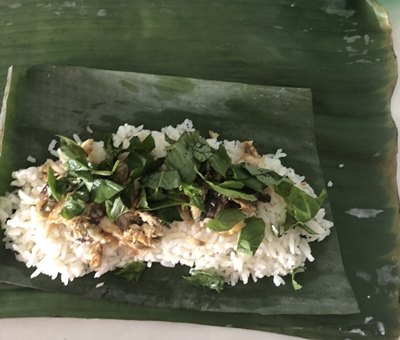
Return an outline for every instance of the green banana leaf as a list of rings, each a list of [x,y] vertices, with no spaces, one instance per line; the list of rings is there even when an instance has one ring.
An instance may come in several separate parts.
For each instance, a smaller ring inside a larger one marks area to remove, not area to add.
[[[353,332],[360,329],[368,340],[383,336],[380,322],[385,328],[385,339],[397,339],[400,333],[398,299],[399,274],[398,201],[395,181],[396,131],[389,110],[390,97],[397,77],[397,67],[391,40],[391,30],[386,12],[376,0],[354,0],[300,1],[273,0],[167,1],[121,1],[114,3],[105,0],[67,2],[54,2],[50,5],[34,0],[13,6],[2,0],[0,15],[3,25],[0,30],[0,80],[5,79],[8,66],[28,67],[37,64],[71,65],[266,85],[312,88],[317,144],[325,179],[334,182],[329,193],[346,271],[356,295],[362,313],[351,316],[270,316],[212,313],[185,312],[120,305],[115,303],[77,298],[3,285],[0,293],[1,305],[0,312],[2,317],[33,316],[64,316],[148,319],[189,322],[267,330],[310,338],[351,339],[359,336]],[[355,208],[362,209],[368,218],[358,218]],[[365,325],[365,318],[373,316],[373,320]]]
[[[308,179],[318,194],[325,187],[315,143],[311,94],[310,90],[302,89],[259,86],[184,78],[99,70],[73,67],[38,66],[28,69],[26,75],[11,74],[10,90],[8,95],[0,174],[3,193],[9,186],[11,171],[32,165],[26,160],[30,154],[41,164],[49,157],[48,144],[57,135],[71,136],[76,132],[83,138],[93,138],[100,141],[107,132],[118,130],[118,126],[127,123],[137,126],[144,124],[146,128],[160,130],[163,126],[178,124],[188,118],[193,120],[194,125],[205,137],[209,130],[221,132],[220,139],[236,140],[253,140],[260,154],[273,153],[280,147],[288,154],[286,163]],[[28,287],[74,294],[98,299],[103,298],[142,306],[187,309],[220,312],[274,314],[347,314],[360,312],[344,271],[335,229],[332,233],[325,241],[312,244],[313,255],[317,260],[307,265],[307,271],[298,278],[304,288],[296,292],[291,285],[291,277],[287,278],[288,284],[277,289],[270,278],[234,286],[227,286],[222,294],[206,292],[182,279],[182,275],[188,275],[189,267],[179,266],[172,269],[156,265],[146,271],[136,284],[110,273],[95,280],[91,274],[75,280],[66,286],[59,279],[53,280],[45,274],[30,280],[34,268],[29,269],[16,260],[14,252],[0,248],[0,281]],[[327,218],[332,219],[329,204],[326,204]],[[88,125],[94,131],[93,136],[86,131]],[[99,282],[106,282],[102,288],[95,288]]]

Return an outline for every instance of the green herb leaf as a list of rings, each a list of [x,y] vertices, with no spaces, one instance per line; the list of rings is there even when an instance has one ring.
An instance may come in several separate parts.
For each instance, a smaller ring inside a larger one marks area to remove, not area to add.
[[[238,223],[245,220],[246,216],[246,215],[240,212],[239,210],[235,209],[225,209],[220,212],[216,217],[207,223],[206,227],[216,232],[220,232],[229,230],[231,229]]]
[[[264,221],[260,218],[254,217],[250,217],[245,220],[245,227],[241,231],[238,243],[238,251],[252,256],[254,255],[264,238],[265,234],[265,225]]]
[[[244,185],[243,183],[239,181],[228,180],[218,184],[221,188],[232,189],[241,189],[245,186]]]
[[[194,157],[193,153],[193,149],[194,145],[198,142],[199,138],[199,134],[196,130],[195,132],[184,132],[180,137],[177,142],[173,144],[166,148],[167,152],[165,163],[170,169],[174,169],[178,171],[183,181],[187,183],[192,183],[196,177],[196,173],[195,168],[197,161]]]
[[[69,171],[75,171],[73,172],[80,171],[87,171],[91,170],[89,166],[88,161],[85,159],[68,159],[63,163]]]
[[[283,181],[288,181],[288,183],[292,183],[291,181],[284,177],[276,173],[275,171],[261,168],[249,164],[243,163],[241,163],[241,166],[259,181],[265,185],[269,187],[275,188],[278,185]]]
[[[142,262],[132,262],[124,268],[115,273],[115,275],[120,276],[132,282],[137,282],[140,278],[142,274],[146,267],[146,264]]]
[[[149,210],[150,208],[147,199],[146,192],[144,188],[142,188],[140,192],[139,199],[138,207],[145,210]]]
[[[154,139],[150,133],[140,144],[135,150],[137,152],[145,155],[150,154],[150,153],[155,147],[155,143]]]
[[[84,212],[85,208],[85,204],[83,201],[74,198],[70,196],[64,201],[63,207],[60,213],[61,216],[68,220],[72,219],[72,218],[80,215]]]
[[[172,207],[163,208],[156,210],[156,213],[161,220],[161,223],[166,224],[170,224],[174,222],[175,221],[182,221],[182,219],[178,211],[176,206],[170,206]]]
[[[147,178],[143,179],[142,184],[143,186],[157,191],[159,187],[166,190],[176,189],[181,185],[181,181],[179,173],[177,170],[164,170],[166,171],[157,172],[150,174]]]
[[[65,157],[65,159],[60,159],[63,163],[69,159],[86,159],[88,155],[85,150],[74,141],[66,137],[59,135],[57,135],[60,139],[61,146],[60,149],[62,151],[63,157],[60,154],[60,158],[61,158]]]
[[[306,267],[298,267],[294,269],[293,269],[291,273],[292,281],[292,285],[295,291],[296,290],[299,290],[303,287],[300,284],[299,285],[295,279],[295,274],[298,273],[304,272],[305,268]]]
[[[211,147],[203,137],[200,137],[199,140],[193,149],[193,154],[196,159],[200,162],[204,162],[208,160],[213,154],[213,150]]]
[[[249,174],[249,172],[243,168],[242,164],[235,164],[231,165],[230,170],[232,172],[231,176],[236,180],[241,182],[242,183],[247,187],[258,192],[262,192],[266,186],[255,177]]]
[[[75,189],[72,195],[73,198],[76,199],[80,200],[86,203],[89,203],[91,198],[90,192],[89,191],[87,187],[88,186],[82,186]]]
[[[164,137],[165,141],[169,143],[171,145],[175,144],[176,142],[177,141],[172,139],[165,133],[164,132]]]
[[[207,180],[200,172],[195,169],[196,170],[198,175],[215,191],[226,196],[231,198],[242,199],[252,201],[257,201],[257,197],[251,194],[244,193],[236,190],[231,189],[227,189],[219,185]]]
[[[125,205],[120,197],[117,197],[113,203],[110,199],[105,201],[106,207],[106,211],[107,215],[111,222],[113,224],[115,219],[129,211],[129,208]]]
[[[205,208],[203,194],[199,185],[195,184],[187,184],[183,183],[180,187],[180,190],[183,190],[184,194],[189,197],[189,201],[190,200],[189,204],[196,207],[202,211],[204,212]]]
[[[212,155],[209,159],[210,164],[214,170],[221,174],[222,176],[226,176],[226,171],[230,168],[231,164],[231,159],[227,153],[225,147],[221,144],[217,150],[213,149],[213,153]]]
[[[320,196],[316,198],[312,197],[302,190],[298,188],[291,183],[286,181],[282,181],[275,189],[276,193],[283,197],[285,201],[293,210],[293,214],[296,220],[300,222],[305,223],[309,221],[317,214],[323,203],[326,197],[326,192],[324,189],[321,193]]]
[[[47,180],[51,195],[58,201],[59,201],[62,196],[66,194],[66,185],[67,181],[66,178],[62,177],[60,179],[56,179],[54,175],[54,173],[50,166],[48,164],[47,169]]]
[[[101,203],[111,198],[115,195],[123,190],[124,188],[116,183],[106,179],[96,179],[95,181],[94,179],[92,191],[94,193],[94,197],[93,201],[96,203]]]
[[[184,279],[193,284],[199,287],[206,288],[211,290],[215,290],[219,293],[222,292],[224,284],[224,278],[221,276],[213,275],[205,271],[201,270],[192,270],[191,275],[192,276],[183,276]]]

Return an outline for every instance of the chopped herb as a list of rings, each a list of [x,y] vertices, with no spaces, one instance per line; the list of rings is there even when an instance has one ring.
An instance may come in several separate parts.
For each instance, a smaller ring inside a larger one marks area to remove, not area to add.
[[[64,201],[63,207],[60,213],[61,216],[68,220],[72,219],[72,218],[80,215],[84,212],[85,208],[86,207],[84,202],[79,199],[74,198],[70,196]]]
[[[234,209],[225,209],[220,212],[216,217],[209,222],[207,223],[206,227],[212,230],[212,231],[219,232],[226,231],[231,229],[237,224],[240,222],[244,221],[246,217],[247,216],[239,211],[240,210]]]
[[[114,223],[114,220],[118,217],[124,214],[129,211],[129,209],[123,202],[121,198],[122,197],[117,197],[113,203],[110,199],[105,201],[106,207],[106,211],[107,215],[111,222],[112,223]]]
[[[224,278],[221,276],[213,275],[205,271],[201,270],[192,270],[191,272],[191,276],[183,276],[184,279],[193,284],[199,287],[206,288],[211,290],[215,290],[219,293],[222,292],[224,284]]]
[[[146,264],[142,262],[133,262],[128,265],[122,269],[115,273],[115,275],[120,276],[132,282],[137,282],[140,278],[144,271],[146,267]]]
[[[111,198],[124,189],[123,187],[117,184],[116,183],[106,179],[97,179],[93,181],[93,186],[92,190],[94,194],[94,200],[92,200],[96,203],[102,203],[107,200]]]
[[[264,238],[265,234],[265,225],[264,221],[260,218],[254,217],[249,218],[245,219],[245,227],[241,231],[238,243],[238,251],[246,254],[252,256],[254,255]]]
[[[170,224],[174,222],[175,221],[182,221],[182,219],[178,211],[176,206],[170,206],[172,207],[161,208],[155,211],[160,219],[162,224]]]
[[[49,185],[51,195],[58,201],[60,200],[62,196],[66,194],[66,178],[61,177],[63,178],[57,179],[55,178],[54,173],[50,166],[48,164],[47,169],[47,175],[48,187]]]
[[[180,190],[183,190],[184,194],[189,197],[189,201],[190,200],[189,204],[196,207],[200,210],[204,212],[205,211],[205,207],[204,202],[203,193],[200,187],[196,184],[187,184],[183,183],[180,187]]]
[[[296,290],[299,290],[303,287],[300,284],[299,285],[295,279],[295,274],[298,273],[304,272],[305,268],[306,267],[298,267],[294,269],[293,269],[291,273],[292,281],[292,285],[295,291]]]

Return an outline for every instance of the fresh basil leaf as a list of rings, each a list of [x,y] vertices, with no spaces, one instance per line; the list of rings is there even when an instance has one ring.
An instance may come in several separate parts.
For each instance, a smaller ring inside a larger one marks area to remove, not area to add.
[[[60,213],[61,216],[68,220],[72,219],[72,218],[80,215],[84,212],[85,208],[85,204],[82,200],[76,199],[71,196],[69,196],[65,201],[63,205],[63,207]]]
[[[155,148],[155,143],[154,139],[150,133],[140,144],[135,150],[136,152],[147,155],[148,154]]]
[[[198,142],[196,144],[193,149],[193,154],[196,159],[200,162],[204,162],[208,160],[213,154],[213,149],[207,142],[203,137],[200,137]]]
[[[124,188],[116,183],[106,179],[94,179],[92,191],[94,193],[94,197],[93,201],[96,203],[101,203],[111,198],[115,195],[123,190]]]
[[[83,187],[78,188],[73,192],[72,196],[74,199],[78,199],[86,203],[89,203],[91,198],[90,192],[86,186],[81,186]]]
[[[122,144],[121,144],[120,148],[122,148],[118,153],[129,152],[133,151],[139,146],[141,142],[139,138],[140,137],[134,136],[129,140],[129,146],[127,148],[123,148]]]
[[[106,211],[107,215],[111,222],[113,224],[115,219],[129,211],[129,208],[125,205],[120,197],[117,197],[113,203],[110,199],[105,201],[106,207]]]
[[[236,190],[223,188],[219,185],[207,180],[206,179],[195,167],[195,171],[196,170],[198,175],[215,191],[226,196],[231,198],[242,199],[252,201],[257,201],[257,197],[251,194],[244,193]]]
[[[146,190],[147,197],[148,201],[159,201],[164,199],[167,198],[167,194],[166,194],[165,190],[158,188],[155,190]]]
[[[193,284],[197,286],[202,288],[206,288],[212,290],[216,290],[218,293],[222,292],[224,284],[224,278],[221,276],[213,275],[205,271],[201,270],[192,270],[191,275],[192,276],[183,276],[184,279]]]
[[[89,191],[91,191],[93,187],[94,177],[90,172],[86,171],[71,171],[67,174],[70,176],[76,177],[82,180],[83,182],[86,186]]]
[[[236,180],[241,182],[242,183],[247,187],[258,192],[262,192],[265,188],[265,185],[261,182],[255,177],[249,174],[249,172],[243,168],[242,164],[233,164],[230,168],[231,176]]]
[[[171,193],[168,193],[168,197],[164,199],[155,201],[147,200],[146,199],[147,207],[147,208],[143,206],[139,206],[144,210],[156,210],[169,207],[183,205],[187,205],[189,204],[185,201],[181,199],[180,195],[177,194],[173,192],[169,192]],[[146,197],[146,194],[144,194],[144,197]]]
[[[238,251],[252,256],[254,255],[264,238],[265,234],[265,225],[264,221],[260,218],[254,217],[249,218],[245,219],[245,227],[241,231],[238,243]]]
[[[278,185],[283,181],[288,181],[288,183],[292,183],[291,181],[284,177],[279,175],[275,171],[267,169],[260,168],[246,163],[241,163],[241,165],[245,170],[249,172],[249,174],[255,177],[262,183],[269,187],[275,188]]]
[[[60,139],[61,146],[60,149],[66,158],[65,160],[62,160],[63,163],[68,159],[86,159],[88,155],[86,151],[74,141],[66,137],[59,135],[57,135]]]
[[[205,207],[204,202],[203,193],[199,185],[195,184],[187,184],[183,183],[180,187],[180,190],[183,191],[186,196],[188,196],[190,201],[189,204],[196,207],[200,210],[204,212],[205,211]]]
[[[170,224],[174,222],[175,221],[181,221],[183,220],[180,215],[178,211],[176,206],[172,206],[172,207],[163,208],[156,210],[156,213],[161,220],[162,225],[163,224]]]
[[[226,171],[230,168],[231,164],[231,159],[227,153],[225,147],[221,144],[217,150],[213,150],[213,152],[212,156],[208,159],[212,168],[223,176],[227,175],[226,174]]]
[[[165,141],[169,143],[171,145],[175,144],[176,142],[177,141],[172,139],[165,133],[164,132],[164,137]]]
[[[244,185],[243,183],[239,181],[228,180],[218,184],[220,187],[228,189],[241,189],[245,186]]]
[[[235,209],[225,209],[220,212],[216,217],[207,223],[206,227],[212,230],[212,231],[219,232],[226,231],[232,229],[236,224],[245,220],[246,216],[246,215],[240,212],[239,210]]]
[[[135,152],[131,152],[126,158],[124,161],[128,166],[130,170],[130,177],[133,181],[134,180],[140,177],[144,171],[147,161],[146,157],[143,156]]]
[[[293,183],[283,181],[275,188],[275,192],[282,197],[285,201],[293,210],[293,214],[296,220],[300,222],[305,223],[309,221],[317,214],[323,203],[326,197],[326,192],[324,189],[321,193],[319,197],[315,198],[307,194],[307,193],[293,185]]]
[[[142,188],[140,192],[138,203],[138,207],[145,210],[149,210],[150,208],[147,199],[146,192],[144,188]]]
[[[192,183],[196,177],[196,173],[194,169],[198,161],[194,158],[193,149],[194,145],[198,142],[199,138],[199,133],[196,131],[191,133],[185,132],[183,133],[175,144],[173,144],[166,148],[167,152],[167,155],[165,159],[165,163],[169,169],[174,169],[178,171],[183,181],[187,183]]]
[[[305,268],[306,267],[298,267],[294,269],[293,269],[291,273],[292,281],[292,285],[295,291],[296,290],[300,290],[302,287],[295,279],[295,274],[298,273],[304,272]]]
[[[132,282],[137,282],[140,278],[144,271],[146,267],[146,264],[142,262],[132,262],[124,268],[115,273],[115,275],[120,276]]]
[[[66,194],[67,184],[67,179],[63,177],[59,178],[61,179],[56,179],[54,175],[54,173],[50,166],[48,164],[47,169],[47,180],[48,186],[50,190],[50,193],[58,202],[62,196]]]
[[[86,159],[68,159],[68,160],[64,162],[65,167],[70,171],[89,171],[90,169],[88,162]]]
[[[296,220],[292,213],[288,210],[287,209],[286,216],[286,217],[284,225],[284,232],[285,232],[290,229],[296,227],[300,222]]]
[[[156,190],[160,188],[167,190],[176,189],[181,185],[181,181],[179,173],[177,170],[166,170],[159,172],[155,172],[149,175],[147,178],[143,179],[142,184],[143,186],[151,189]]]

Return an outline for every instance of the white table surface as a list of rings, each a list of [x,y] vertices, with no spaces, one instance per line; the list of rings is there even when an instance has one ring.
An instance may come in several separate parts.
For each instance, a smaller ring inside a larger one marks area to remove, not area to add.
[[[0,340],[86,340],[90,339],[103,340],[129,340],[133,339],[142,340],[187,340],[209,340],[213,339],[224,340],[242,340],[247,338],[254,340],[293,340],[301,338],[256,331],[228,328],[164,322],[85,319],[47,318],[27,318],[23,319],[0,319]],[[382,0],[381,2],[388,9],[393,30],[394,45],[396,54],[400,56],[400,0]],[[400,86],[396,87],[391,104],[392,114],[397,126],[400,126]],[[398,183],[400,183],[399,168],[398,170]]]

